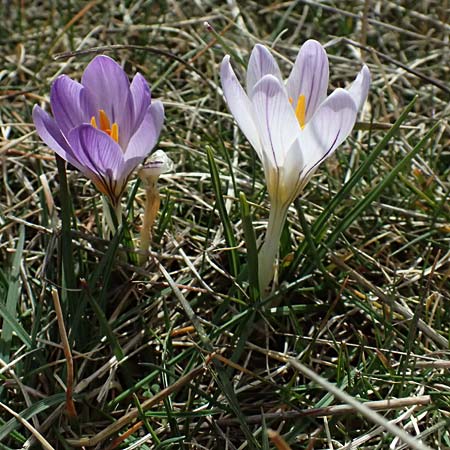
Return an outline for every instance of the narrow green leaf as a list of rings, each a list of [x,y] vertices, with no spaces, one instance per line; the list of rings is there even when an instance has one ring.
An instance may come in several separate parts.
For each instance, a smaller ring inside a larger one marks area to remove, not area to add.
[[[247,265],[248,279],[250,287],[250,298],[255,302],[259,297],[258,261],[258,253],[255,234],[252,221],[252,217],[250,213],[249,206],[245,194],[241,191],[240,196],[241,212],[242,222],[247,251]]]
[[[218,379],[216,380],[222,392],[227,399],[229,403],[230,407],[238,420],[240,424],[240,427],[246,438],[250,449],[260,449],[261,447],[253,435],[245,419],[245,416],[241,410],[240,405],[235,393],[229,377],[226,371],[219,369],[217,363],[216,368],[218,368]]]
[[[28,420],[32,418],[32,417],[45,411],[49,408],[54,407],[61,404],[65,402],[66,397],[65,393],[60,393],[53,395],[37,401],[29,407],[19,413],[21,418]],[[4,440],[8,435],[22,425],[14,418],[12,418],[1,426],[0,427],[0,441]]]
[[[229,249],[229,253],[231,272],[234,277],[237,277],[239,272],[239,262],[236,247],[236,242],[234,233],[232,227],[225,205],[222,194],[222,189],[220,181],[219,172],[215,162],[212,150],[210,146],[207,146],[206,149],[213,187],[216,197],[216,203],[224,229],[225,238]]]
[[[32,348],[32,343],[29,336],[21,325],[17,320],[15,316],[11,315],[4,304],[0,303],[0,314],[4,321],[4,329],[7,324],[19,338],[28,348]],[[1,358],[5,360],[6,356],[4,354]],[[3,337],[2,340],[3,343]]]
[[[17,306],[20,296],[21,289],[20,276],[20,267],[22,258],[25,239],[25,228],[21,224],[19,232],[19,237],[15,253],[13,259],[9,280],[8,290],[6,300],[6,304],[0,302],[0,314],[3,318],[4,322],[0,342],[0,357],[4,362],[9,362],[10,351],[13,334],[15,332],[22,342],[31,348],[31,340],[29,336],[25,331],[17,319]]]
[[[71,228],[71,219],[72,203],[68,188],[65,161],[56,154],[56,159],[59,178],[60,190],[61,214],[62,228],[60,246],[62,257],[63,274],[61,284],[63,288],[61,293],[62,305],[66,312],[73,313],[76,304],[73,290],[76,288],[75,271],[75,265],[73,259],[72,237]]]

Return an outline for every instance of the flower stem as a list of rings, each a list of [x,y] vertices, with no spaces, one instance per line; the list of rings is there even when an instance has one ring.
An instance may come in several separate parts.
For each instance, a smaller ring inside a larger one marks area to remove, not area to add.
[[[259,272],[259,284],[261,297],[264,298],[269,294],[269,287],[274,275],[275,264],[279,248],[281,236],[287,214],[288,207],[281,208],[277,205],[273,205],[270,210],[269,219],[264,242],[259,252],[258,258]]]
[[[142,226],[141,231],[141,237],[140,248],[141,252],[140,259],[141,264],[144,264],[148,257],[148,253],[151,239],[151,235],[152,227],[156,218],[160,205],[160,196],[158,188],[155,182],[150,185],[146,190],[146,200]]]
[[[113,206],[108,200],[106,196],[102,196],[103,214],[103,226],[104,230],[103,234],[104,239],[109,239],[111,235],[115,233],[122,223],[122,206],[120,201],[117,206]]]

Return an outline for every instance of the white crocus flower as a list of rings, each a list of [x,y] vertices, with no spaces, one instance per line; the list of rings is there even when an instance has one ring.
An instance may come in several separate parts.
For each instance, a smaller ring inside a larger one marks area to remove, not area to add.
[[[252,52],[247,69],[246,92],[241,86],[231,66],[229,55],[225,56],[221,65],[221,79],[224,95],[230,110],[242,131],[256,152],[263,166],[271,205],[269,220],[265,240],[259,252],[259,274],[260,292],[264,296],[273,277],[274,265],[278,251],[280,238],[289,206],[300,194],[321,162],[328,158],[347,137],[353,129],[358,111],[364,103],[368,93],[370,81],[370,70],[364,65],[354,82],[348,89],[337,88],[331,95],[327,96],[329,74],[327,54],[321,44],[314,40],[309,40],[301,47],[288,79],[284,83],[279,68],[270,52],[262,45],[256,45]]]

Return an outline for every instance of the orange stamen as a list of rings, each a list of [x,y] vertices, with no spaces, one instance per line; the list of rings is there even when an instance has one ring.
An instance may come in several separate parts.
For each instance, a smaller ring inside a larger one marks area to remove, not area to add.
[[[305,95],[301,95],[298,97],[297,104],[295,110],[295,114],[300,125],[302,129],[303,129],[305,125],[306,111],[306,99]]]
[[[100,129],[103,131],[107,131],[111,129],[111,127],[109,119],[105,111],[101,109],[99,111]]]
[[[117,123],[115,121],[111,127],[110,121],[106,113],[103,109],[99,109],[99,119],[100,127],[98,127],[95,116],[92,116],[90,122],[94,128],[98,128],[109,135],[115,142],[119,142],[119,128]]]
[[[116,142],[118,142],[119,138],[119,132],[118,125],[117,123],[113,123],[111,130],[111,131],[110,135],[112,139]]]

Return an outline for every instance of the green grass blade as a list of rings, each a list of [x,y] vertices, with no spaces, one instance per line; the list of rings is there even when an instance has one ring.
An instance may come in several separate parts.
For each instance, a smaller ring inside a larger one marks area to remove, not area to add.
[[[56,155],[56,159],[59,178],[60,190],[61,214],[62,228],[60,246],[62,257],[63,274],[61,283],[63,288],[61,293],[62,305],[66,312],[73,313],[76,306],[75,296],[72,290],[76,288],[75,270],[75,266],[73,258],[73,252],[71,226],[72,220],[71,216],[72,208],[71,195],[70,197],[67,181],[65,162],[62,158]]]
[[[206,149],[212,184],[216,197],[216,203],[224,229],[225,238],[229,249],[229,254],[231,271],[234,277],[237,277],[239,272],[239,262],[236,248],[236,242],[233,228],[226,209],[222,194],[222,190],[220,180],[219,173],[211,147],[207,145]]]
[[[21,224],[19,233],[19,237],[15,253],[13,259],[9,280],[8,290],[5,304],[0,303],[0,314],[3,318],[4,322],[0,342],[0,357],[3,361],[8,362],[10,358],[10,351],[13,335],[15,332],[23,343],[31,348],[31,339],[17,320],[17,306],[20,296],[21,289],[20,276],[20,267],[22,258],[25,239],[25,228]]]
[[[21,418],[28,420],[32,418],[32,417],[45,411],[49,408],[57,406],[65,402],[65,393],[59,393],[49,397],[39,400],[30,406],[19,413]],[[0,427],[0,441],[4,440],[8,435],[21,426],[19,422],[14,418],[12,418],[1,426]]]
[[[258,261],[258,253],[254,228],[253,225],[248,203],[245,194],[241,191],[240,196],[241,212],[242,222],[247,251],[247,265],[248,279],[250,287],[250,298],[255,302],[259,297]]]

